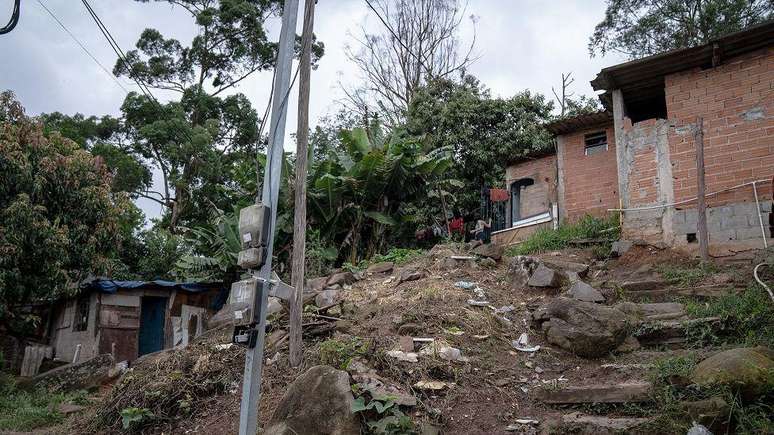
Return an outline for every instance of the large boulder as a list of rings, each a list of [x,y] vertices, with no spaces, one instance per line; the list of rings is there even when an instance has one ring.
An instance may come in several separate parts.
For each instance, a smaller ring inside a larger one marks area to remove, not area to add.
[[[704,360],[697,365],[691,375],[691,381],[698,385],[709,385],[716,384],[728,386],[738,391],[746,398],[753,398],[772,389],[772,373],[774,373],[774,352],[764,347],[756,347],[754,348],[737,348],[720,352]]]
[[[348,271],[342,271],[344,272],[339,272],[332,275],[328,278],[327,287],[338,285],[353,284],[356,280],[354,274]]]
[[[314,366],[294,381],[287,390],[263,433],[267,435],[293,435],[298,434],[321,435],[360,435],[360,420],[352,411],[353,397],[348,374],[329,366]]]
[[[539,258],[528,256],[516,256],[511,259],[509,266],[509,277],[514,288],[522,288],[526,286],[533,273],[541,263]]]
[[[321,308],[330,306],[336,304],[342,300],[342,295],[340,290],[331,289],[327,289],[317,294],[315,298],[315,305]]]
[[[85,389],[86,390],[96,388],[107,382],[111,379],[114,360],[110,354],[102,354],[88,360],[74,364],[68,364],[40,374],[33,378],[32,382],[36,387],[43,388],[51,392],[62,392]]]
[[[582,357],[594,358],[606,355],[623,343],[628,334],[629,322],[627,315],[620,311],[603,305],[561,297],[553,300],[533,313],[533,318],[545,333],[547,340],[551,343]]]
[[[562,277],[560,273],[542,264],[540,264],[534,271],[527,282],[530,287],[556,288],[560,286],[562,281]]]
[[[306,280],[306,287],[305,292],[316,293],[322,291],[326,286],[328,279],[327,275],[323,277],[314,278]]]
[[[476,255],[489,258],[496,260],[500,260],[504,252],[504,248],[496,243],[489,243],[476,246],[471,252]]]
[[[576,274],[580,277],[584,277],[588,272],[589,268],[588,264],[569,261],[564,260],[556,258],[546,257],[541,261],[546,265],[551,268],[555,270],[559,270],[566,274]]]

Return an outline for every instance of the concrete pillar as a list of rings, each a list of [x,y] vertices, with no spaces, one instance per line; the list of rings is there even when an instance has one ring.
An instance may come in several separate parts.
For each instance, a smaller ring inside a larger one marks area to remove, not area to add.
[[[629,164],[627,157],[629,145],[627,142],[624,130],[624,123],[626,111],[621,89],[614,89],[612,93],[614,130],[615,137],[619,192],[619,197],[624,208],[628,207],[630,203],[629,198],[629,191],[628,187],[629,183],[628,176],[630,171]]]
[[[558,218],[559,222],[563,221],[566,217],[565,194],[564,167],[565,139],[562,135],[556,137],[556,153],[557,175],[557,192]]]

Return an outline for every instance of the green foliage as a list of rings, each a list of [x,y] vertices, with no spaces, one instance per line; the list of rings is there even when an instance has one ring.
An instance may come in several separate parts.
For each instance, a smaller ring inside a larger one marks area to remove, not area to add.
[[[774,4],[769,0],[608,0],[604,19],[597,25],[589,41],[589,50],[591,55],[599,54],[604,55],[609,52],[619,52],[633,58],[665,52],[670,50],[695,46],[707,43],[716,38],[766,20],[774,16]]]
[[[686,310],[689,316],[696,318],[709,317],[719,317],[724,329],[718,333],[696,329],[687,331],[697,345],[714,344],[721,344],[722,342],[739,343],[749,346],[763,345],[774,349],[774,306],[765,290],[756,284],[752,284],[739,294],[728,294],[718,298],[714,298],[706,302],[692,301],[686,301]]]
[[[23,109],[10,92],[0,93],[0,321],[13,322],[15,315],[11,307],[35,300],[49,300],[73,291],[74,285],[90,274],[109,275],[114,268],[126,234],[124,226],[133,220],[136,209],[126,195],[111,193],[110,176],[91,154],[57,133],[45,137],[41,124],[25,116]]]
[[[338,368],[342,370],[346,370],[353,358],[364,356],[368,354],[370,347],[370,343],[357,337],[349,337],[347,338],[333,338],[320,343],[320,360],[322,364],[330,365]]]
[[[412,420],[400,410],[392,397],[375,397],[371,391],[360,391],[360,385],[356,384],[352,386],[356,394],[361,393],[355,399],[352,405],[352,412],[360,414],[363,418],[370,434],[389,435],[412,435],[418,433]]]
[[[212,220],[205,225],[194,228],[183,228],[187,243],[194,253],[183,255],[175,265],[179,275],[183,276],[188,280],[197,280],[206,281],[213,280],[232,279],[240,273],[237,264],[238,255],[242,248],[238,229],[239,210],[235,209],[232,213],[225,214],[217,210]]]
[[[697,284],[713,274],[718,272],[718,268],[713,263],[701,263],[692,267],[680,266],[665,264],[658,267],[658,272],[667,280],[684,287],[692,286]]]
[[[381,262],[393,262],[397,265],[402,265],[422,256],[424,252],[420,249],[396,248],[392,248],[385,254],[379,254],[371,258],[369,263],[373,264]]]
[[[62,421],[66,417],[57,411],[58,406],[63,403],[87,404],[84,392],[64,393],[53,394],[43,390],[25,391],[17,388],[10,376],[0,373],[0,432],[9,431],[31,431],[38,428],[54,425]]]
[[[506,255],[524,255],[562,249],[566,247],[572,240],[602,238],[610,240],[618,238],[618,223],[616,214],[606,219],[602,219],[587,215],[575,223],[560,225],[557,230],[549,229],[540,229],[521,243],[510,248],[506,251]]]
[[[183,255],[185,251],[181,237],[171,233],[166,229],[157,227],[140,232],[139,239],[142,244],[141,250],[142,254],[138,261],[137,266],[138,274],[141,279],[151,280],[160,279],[174,280],[177,274],[175,272],[175,266]]]
[[[154,416],[152,412],[146,408],[129,407],[121,410],[120,414],[122,418],[122,426],[124,430],[135,429],[139,428],[153,418]]]

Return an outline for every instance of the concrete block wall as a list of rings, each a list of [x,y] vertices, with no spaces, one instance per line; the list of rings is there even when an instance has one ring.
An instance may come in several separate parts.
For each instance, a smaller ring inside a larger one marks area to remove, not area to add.
[[[707,223],[710,242],[719,243],[734,241],[740,241],[753,240],[762,238],[759,219],[755,202],[742,202],[707,208]],[[697,233],[697,223],[698,215],[696,209],[676,210],[673,214],[673,227],[675,238],[675,244],[687,244],[687,235]],[[771,238],[770,219],[772,211],[772,201],[761,201],[760,209],[767,238]]]

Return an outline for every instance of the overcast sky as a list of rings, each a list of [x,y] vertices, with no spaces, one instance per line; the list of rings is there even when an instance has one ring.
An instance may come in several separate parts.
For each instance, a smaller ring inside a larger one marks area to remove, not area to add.
[[[470,0],[467,13],[476,16],[476,52],[480,59],[468,70],[497,96],[507,97],[525,89],[551,96],[551,87],[561,84],[561,72],[572,72],[576,79],[571,90],[577,94],[594,95],[589,83],[601,68],[621,62],[621,57],[588,58],[587,39],[604,14],[604,0]],[[52,112],[118,115],[125,93],[67,34],[35,0],[23,0],[19,25],[9,34],[0,36],[0,90],[11,89],[30,114]],[[319,0],[315,20],[315,34],[325,45],[325,54],[312,76],[310,116],[313,127],[320,117],[337,109],[336,100],[341,97],[336,83],[358,80],[357,72],[347,61],[344,49],[363,23],[368,29],[381,30],[378,19],[370,15],[364,0]],[[175,37],[186,45],[197,32],[192,20],[186,12],[165,2],[140,3],[128,0],[92,0],[92,6],[124,50],[132,49],[141,31],[148,27],[159,29],[165,37]],[[116,57],[81,3],[75,0],[41,0],[109,71],[115,63]],[[263,112],[269,94],[271,71],[255,74],[243,82],[237,91],[246,94],[258,111]],[[296,91],[293,91],[289,108],[287,132],[292,135],[296,128]],[[160,215],[159,205],[141,200],[139,204],[149,218]],[[0,0],[0,22],[5,25],[14,0]],[[471,24],[467,21],[461,33],[462,42],[469,42],[473,33]],[[279,30],[279,20],[269,23],[270,38],[276,40]],[[135,89],[126,78],[119,78],[127,89]],[[299,34],[303,15],[299,10],[298,29]],[[294,149],[295,144],[288,140],[285,149]],[[166,99],[164,93],[155,91],[160,100]]]

